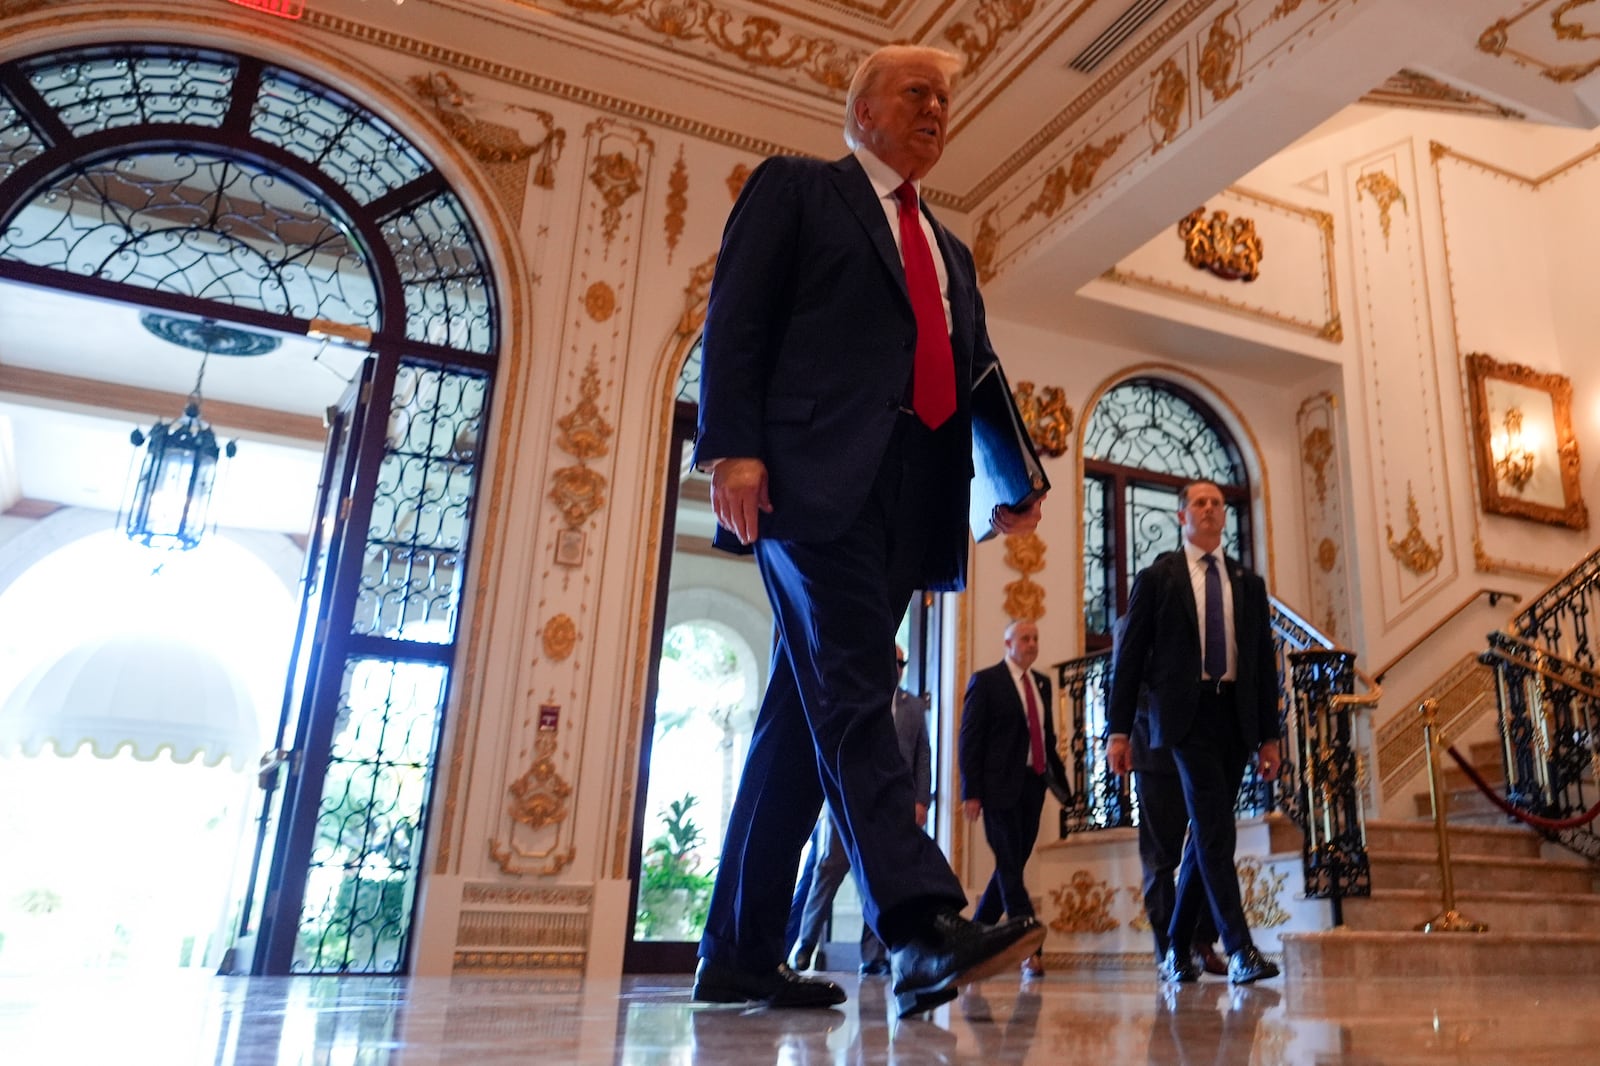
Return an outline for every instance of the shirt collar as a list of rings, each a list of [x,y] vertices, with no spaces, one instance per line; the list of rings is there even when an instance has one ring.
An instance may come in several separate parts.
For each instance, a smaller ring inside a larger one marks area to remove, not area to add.
[[[897,188],[905,181],[894,168],[877,157],[869,148],[863,146],[855,149],[853,154],[863,168],[880,199],[892,196]],[[912,182],[913,186],[917,191],[920,199],[920,183]]]
[[[1204,565],[1203,560],[1205,555],[1210,554],[1214,556],[1225,571],[1225,557],[1220,544],[1213,552],[1208,553],[1186,539],[1183,542],[1183,549],[1190,567],[1200,567]]]

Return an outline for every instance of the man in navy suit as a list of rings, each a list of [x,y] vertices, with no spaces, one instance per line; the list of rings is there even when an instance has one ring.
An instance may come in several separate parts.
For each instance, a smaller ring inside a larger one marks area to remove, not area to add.
[[[1031,668],[1038,655],[1038,629],[1032,622],[1016,621],[1004,631],[1005,657],[1001,662],[972,674],[966,691],[959,737],[959,758],[964,815],[970,822],[982,818],[986,838],[995,857],[995,870],[974,909],[973,920],[991,925],[1004,913],[1012,918],[1034,916],[1035,910],[1023,879],[1024,869],[1036,842],[1049,778],[1065,783],[1067,776],[1057,751],[1048,678]],[[1040,953],[1024,960],[1023,975],[1037,978],[1045,973]]]
[[[1184,541],[1182,549],[1162,555],[1136,576],[1115,638],[1108,723],[1108,760],[1113,773],[1128,774],[1135,766],[1130,734],[1139,718],[1151,749],[1169,751],[1177,772],[1177,790],[1162,801],[1144,791],[1158,818],[1177,819],[1170,806],[1182,797],[1195,850],[1195,862],[1182,864],[1161,974],[1168,981],[1191,982],[1199,976],[1190,951],[1201,901],[1208,904],[1229,957],[1229,981],[1244,985],[1280,972],[1253,944],[1243,910],[1234,859],[1236,836],[1234,805],[1245,768],[1253,755],[1265,780],[1275,779],[1279,766],[1278,688],[1265,582],[1219,550],[1227,511],[1218,485],[1198,480],[1180,490],[1178,514]],[[1201,880],[1203,895],[1190,887],[1195,876]]]
[[[971,253],[921,206],[918,184],[943,153],[956,56],[935,49],[890,45],[865,59],[846,94],[845,136],[853,154],[832,162],[789,157],[770,158],[752,172],[728,220],[707,309],[695,464],[710,470],[719,546],[753,550],[773,609],[777,635],[771,671],[722,850],[693,992],[697,1000],[826,1008],[844,1000],[843,990],[825,979],[800,977],[785,965],[785,922],[802,849],[825,800],[863,895],[864,918],[890,949],[897,1009],[904,1016],[954,999],[960,984],[988,976],[1032,953],[1044,932],[1032,918],[984,928],[959,917],[965,893],[934,841],[915,826],[913,782],[898,747],[889,704],[895,687],[895,634],[914,589],[952,590],[964,585],[971,464],[971,388],[978,372],[994,362]],[[1037,504],[1024,512],[996,511],[999,532],[1031,531],[1040,517]]]

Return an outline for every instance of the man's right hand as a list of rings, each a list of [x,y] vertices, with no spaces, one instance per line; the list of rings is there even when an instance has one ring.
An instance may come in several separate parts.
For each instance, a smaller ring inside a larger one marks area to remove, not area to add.
[[[1110,770],[1116,775],[1125,775],[1131,772],[1131,748],[1128,735],[1122,734],[1114,734],[1108,739],[1107,758]]]
[[[759,537],[759,513],[770,513],[773,509],[769,499],[767,469],[760,458],[724,458],[717,462],[712,472],[711,502],[718,523],[736,535],[742,544],[748,545]]]
[[[975,821],[980,817],[982,809],[982,804],[980,800],[976,799],[963,800],[963,812],[967,821]]]

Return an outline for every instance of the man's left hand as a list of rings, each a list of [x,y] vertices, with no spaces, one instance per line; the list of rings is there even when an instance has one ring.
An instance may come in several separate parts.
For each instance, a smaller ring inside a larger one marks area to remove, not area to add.
[[[915,803],[915,815],[916,823],[919,828],[924,828],[927,823],[929,808],[927,804],[919,803]]]
[[[1260,746],[1257,757],[1258,769],[1263,780],[1271,781],[1276,779],[1281,765],[1278,740],[1266,740]]]
[[[1042,503],[1045,496],[1039,496],[1024,510],[1016,510],[1003,505],[995,507],[992,517],[992,523],[996,531],[1002,534],[1010,535],[1031,533],[1038,525],[1042,516]]]

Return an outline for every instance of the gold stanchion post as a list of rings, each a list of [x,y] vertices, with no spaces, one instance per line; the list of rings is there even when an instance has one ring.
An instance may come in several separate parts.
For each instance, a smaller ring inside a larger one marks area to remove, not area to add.
[[[1442,893],[1442,911],[1432,919],[1417,926],[1418,930],[1428,933],[1441,932],[1488,932],[1488,924],[1464,918],[1456,909],[1447,820],[1448,795],[1443,789],[1441,779],[1441,753],[1445,745],[1437,718],[1438,701],[1430,698],[1422,702],[1418,709],[1424,718],[1424,739],[1428,762],[1430,794],[1433,810]]]

